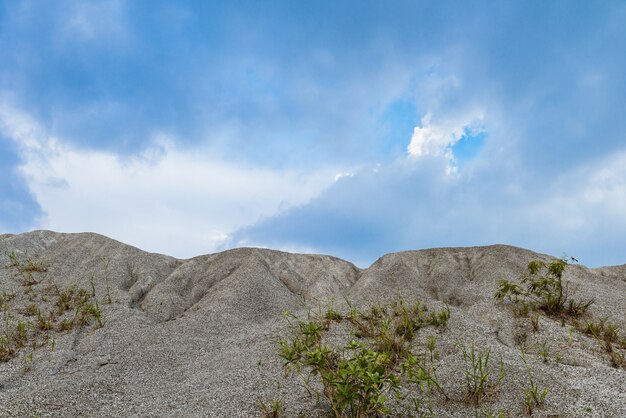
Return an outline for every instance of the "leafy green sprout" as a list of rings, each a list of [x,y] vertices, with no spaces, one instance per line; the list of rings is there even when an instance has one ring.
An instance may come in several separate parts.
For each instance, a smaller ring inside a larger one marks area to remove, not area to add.
[[[507,299],[515,303],[527,303],[540,309],[550,315],[557,315],[564,314],[574,317],[584,314],[590,306],[594,303],[593,299],[582,301],[575,301],[572,297],[576,289],[571,290],[568,282],[563,279],[563,274],[568,263],[566,258],[552,260],[549,264],[541,260],[531,261],[527,267],[527,272],[520,277],[521,285],[510,282],[505,279],[499,280],[499,287],[494,296],[499,301]]]

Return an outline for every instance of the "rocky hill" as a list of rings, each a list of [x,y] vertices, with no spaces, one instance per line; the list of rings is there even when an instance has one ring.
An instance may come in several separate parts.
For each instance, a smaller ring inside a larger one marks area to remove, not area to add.
[[[445,324],[419,326],[409,344],[415,352],[426,353],[426,346],[437,343],[427,369],[435,372],[442,391],[409,386],[402,401],[388,392],[390,415],[426,415],[455,417],[494,416],[626,417],[626,265],[593,269],[577,264],[567,264],[563,277],[570,299],[595,301],[585,313],[574,317],[565,313],[554,315],[510,301],[494,301],[500,278],[518,283],[530,260],[552,261],[553,257],[506,245],[409,251],[385,255],[365,270],[332,256],[292,254],[265,249],[243,248],[182,260],[164,255],[149,253],[94,233],[64,234],[39,230],[19,235],[1,235],[0,267],[0,416],[202,416],[231,417],[263,416],[261,404],[282,410],[282,416],[328,416],[331,408],[323,395],[319,402],[306,391],[296,376],[286,375],[277,340],[294,338],[299,318],[322,318],[332,309],[346,318],[352,308],[361,315],[373,306],[398,306],[400,300],[411,306],[418,302],[433,312],[450,311]],[[483,356],[489,351],[487,390],[479,399],[468,393],[468,360],[462,354],[473,347]],[[527,408],[525,398],[534,383],[539,391],[548,389],[544,401]],[[350,336],[350,327],[325,321],[336,341]],[[312,388],[324,393],[317,376],[311,376]],[[420,398],[418,408],[406,399]]]

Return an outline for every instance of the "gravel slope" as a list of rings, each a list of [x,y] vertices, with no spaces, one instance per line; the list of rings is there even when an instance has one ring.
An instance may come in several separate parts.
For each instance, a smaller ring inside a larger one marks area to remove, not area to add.
[[[290,254],[271,250],[244,248],[182,260],[159,254],[151,254],[94,233],[62,234],[45,230],[18,235],[1,235],[0,270],[0,295],[4,295],[4,322],[36,321],[25,312],[34,303],[44,312],[56,309],[51,289],[81,288],[94,293],[104,321],[100,328],[94,320],[70,331],[50,330],[41,348],[22,347],[10,361],[0,362],[0,416],[260,416],[258,401],[280,396],[286,406],[286,416],[323,415],[323,408],[316,406],[294,380],[284,378],[276,350],[276,339],[288,333],[288,325],[281,315],[284,310],[303,314],[303,306],[327,305],[332,299],[340,306],[344,298],[364,307],[374,301],[388,302],[400,296],[407,300],[417,299],[434,309],[449,305],[451,314],[447,330],[425,330],[418,341],[435,334],[438,340],[438,375],[451,400],[433,399],[435,416],[466,417],[481,411],[464,401],[464,362],[456,344],[460,342],[491,350],[492,359],[502,360],[508,371],[495,396],[483,406],[490,411],[504,410],[510,417],[523,415],[523,390],[528,387],[527,372],[519,357],[520,345],[526,347],[528,363],[537,382],[550,390],[545,406],[535,410],[535,416],[588,417],[626,417],[626,367],[613,368],[598,341],[542,315],[536,332],[528,319],[514,316],[509,305],[494,303],[493,296],[500,278],[516,279],[531,259],[552,259],[548,256],[509,246],[433,249],[384,255],[366,270],[331,256]],[[626,338],[626,265],[591,270],[581,265],[569,265],[565,279],[580,286],[576,298],[595,298],[588,318],[606,318],[619,326]],[[23,285],[28,273],[12,265],[11,250],[23,266],[30,260],[47,271],[31,272],[33,284]],[[546,342],[552,347],[546,364],[539,352]]]

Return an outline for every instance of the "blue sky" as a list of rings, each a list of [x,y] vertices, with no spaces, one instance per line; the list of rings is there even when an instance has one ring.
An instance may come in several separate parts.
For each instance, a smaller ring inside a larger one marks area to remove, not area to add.
[[[366,267],[383,253],[411,249],[505,243],[559,256],[566,252],[590,266],[626,263],[626,48],[626,4],[621,1],[513,1],[491,2],[404,1],[312,1],[118,1],[58,1],[53,7],[42,1],[0,1],[0,232],[16,233],[36,229],[97,232],[145,249],[185,258],[239,246],[259,246],[299,252],[330,253]]]

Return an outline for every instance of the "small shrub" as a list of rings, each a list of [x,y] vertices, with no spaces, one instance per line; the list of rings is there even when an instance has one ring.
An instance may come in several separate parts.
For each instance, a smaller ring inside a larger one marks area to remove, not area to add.
[[[572,298],[574,291],[569,290],[569,282],[563,281],[563,274],[567,264],[567,259],[555,259],[548,264],[540,260],[530,262],[527,267],[527,272],[520,277],[521,285],[509,282],[505,279],[500,280],[499,287],[494,296],[498,300],[507,299],[517,304],[531,303],[538,308],[550,315],[556,315],[565,314],[573,317],[577,317],[585,313],[590,306],[594,303],[593,299],[585,301],[577,301]]]

